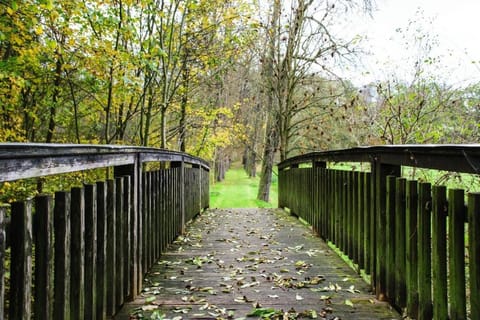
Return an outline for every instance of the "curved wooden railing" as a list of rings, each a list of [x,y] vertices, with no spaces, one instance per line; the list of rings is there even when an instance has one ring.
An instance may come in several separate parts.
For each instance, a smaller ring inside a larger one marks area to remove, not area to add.
[[[333,244],[347,255],[359,269],[371,276],[372,287],[378,298],[387,300],[398,309],[405,311],[411,317],[417,319],[480,319],[480,193],[468,193],[466,206],[464,190],[455,189],[449,190],[443,186],[433,186],[426,182],[409,181],[401,177],[401,167],[406,166],[480,174],[480,145],[404,145],[392,146],[365,147],[325,152],[318,152],[291,158],[279,164],[279,205],[308,221],[320,236]],[[326,169],[329,162],[368,162],[370,169],[366,172],[347,170]]]
[[[0,318],[19,319],[29,319],[34,315],[35,319],[104,319],[116,313],[125,300],[134,298],[142,289],[143,275],[171,241],[182,232],[186,222],[209,206],[209,165],[201,159],[182,153],[150,148],[119,146],[43,144],[14,144],[0,144],[0,182],[5,182],[100,168],[110,168],[113,178],[65,191],[58,191],[53,195],[40,195],[32,199],[16,202],[0,207]],[[5,268],[6,260],[10,261],[10,270]],[[161,163],[147,167],[147,163]]]

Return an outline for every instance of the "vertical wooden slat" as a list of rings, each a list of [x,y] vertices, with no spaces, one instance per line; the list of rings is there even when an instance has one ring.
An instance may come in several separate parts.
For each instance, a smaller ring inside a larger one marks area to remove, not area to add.
[[[419,309],[418,318],[419,320],[432,318],[432,303],[431,280],[431,199],[431,185],[428,183],[419,183],[418,206],[418,214],[417,218],[418,228],[418,287]]]
[[[448,319],[447,285],[447,230],[446,225],[447,221],[448,205],[446,198],[446,187],[442,186],[434,186],[432,191],[433,197],[432,218],[432,270],[433,292],[433,313],[434,319]]]
[[[386,253],[387,247],[387,233],[390,231],[386,229],[387,218],[386,203],[386,199],[387,189],[386,191],[387,176],[401,176],[401,170],[400,166],[388,165],[376,161],[371,164],[374,175],[374,181],[375,213],[376,211],[375,220],[375,254],[376,260],[375,269],[372,275],[373,282],[375,286],[375,292],[379,300],[384,300],[386,295],[387,283]]]
[[[377,287],[377,261],[376,257],[378,253],[377,240],[378,242],[377,227],[377,216],[376,193],[376,178],[375,169],[372,165],[372,171],[369,175],[369,185],[368,185],[370,197],[369,198],[369,204],[370,208],[369,212],[370,220],[370,228],[369,243],[370,261],[370,265],[371,285],[372,291],[376,293]]]
[[[356,191],[354,175],[355,175],[355,172],[348,172],[348,185],[349,183],[347,198],[348,196],[348,210],[349,214],[348,225],[349,229],[348,233],[349,243],[349,257],[354,263],[358,262],[356,258],[356,240],[357,228],[358,224],[356,220],[355,203],[355,195]]]
[[[115,218],[115,249],[116,261],[115,266],[116,270],[115,285],[115,292],[116,296],[115,301],[116,311],[123,305],[124,299],[124,265],[125,261],[124,252],[124,220],[125,214],[124,209],[124,186],[123,177],[116,177],[115,181],[116,191],[116,195],[115,199],[116,203]]]
[[[471,310],[470,313],[470,319],[480,319],[480,193],[471,193],[468,197],[468,228],[469,250],[469,259],[470,301]]]
[[[32,270],[32,200],[27,200],[23,202],[16,202],[12,203],[11,220],[11,267],[10,290],[10,319],[30,319],[31,315]]]
[[[107,180],[107,210],[106,214],[107,222],[107,232],[106,255],[106,302],[107,316],[115,315],[116,309],[116,279],[117,275],[116,244],[116,180]]]
[[[138,260],[138,251],[139,251],[137,234],[139,217],[138,219],[138,214],[141,209],[141,185],[140,181],[141,176],[140,167],[140,156],[138,154],[134,164],[118,166],[114,167],[114,177],[125,177],[124,182],[124,204],[125,208],[124,239],[125,265],[124,269],[125,279],[125,295],[129,300],[133,300],[135,296],[139,293],[139,277],[138,268],[140,264]]]
[[[405,208],[406,200],[406,180],[403,178],[397,178],[396,181],[395,215],[395,255],[394,259],[395,263],[395,300],[397,305],[402,309],[406,307],[406,249],[406,213],[405,215],[406,207]]]
[[[96,314],[96,310],[97,290],[96,286],[97,280],[97,190],[96,185],[85,185],[85,266],[85,319],[90,319],[94,320],[97,319]]]
[[[465,226],[464,228],[465,218],[464,191],[460,189],[451,189],[449,192],[449,223],[448,227],[449,233],[449,252],[450,300],[450,319],[454,320],[459,319],[466,319],[465,264]]]
[[[387,190],[386,199],[386,241],[385,245],[386,253],[385,251],[386,261],[386,291],[388,299],[392,304],[396,304],[395,297],[395,258],[396,254],[395,231],[395,211],[396,203],[395,205],[396,191],[396,177],[392,176],[387,176],[386,192]]]
[[[53,204],[53,200],[52,196],[43,195],[35,197],[35,221],[34,225],[35,243],[35,279],[34,302],[34,311],[35,319],[52,319],[53,315],[53,309],[54,289],[53,285],[54,269],[54,245]]]
[[[153,262],[152,251],[152,232],[153,228],[152,223],[152,216],[154,199],[153,190],[153,175],[150,170],[147,174],[147,188],[145,191],[147,194],[147,209],[145,213],[146,222],[146,226],[144,231],[146,234],[146,248],[145,252],[146,258],[146,263],[147,271],[151,267]]]
[[[159,194],[159,172],[160,171],[156,170],[153,177],[154,199],[153,222],[152,221],[154,231],[153,236],[153,241],[154,251],[153,249],[154,256],[154,260],[156,260],[159,256],[159,232],[155,231],[158,230],[159,210],[160,205]]]
[[[365,206],[364,197],[365,191],[364,186],[364,182],[365,172],[358,172],[356,182],[357,180],[357,200],[358,198],[357,214],[358,218],[357,223],[358,236],[357,240],[358,248],[358,261],[359,269],[365,269],[365,249],[366,249],[365,245],[366,241],[365,242],[366,237],[365,222]]]
[[[132,274],[131,269],[132,265],[131,252],[131,247],[133,244],[133,240],[131,234],[131,226],[132,222],[131,218],[132,204],[132,191],[131,180],[130,176],[123,176],[123,195],[124,193],[123,202],[124,207],[123,212],[123,249],[124,261],[123,265],[124,271],[123,275],[124,293],[124,297],[132,297],[132,293],[131,284],[132,283],[131,276]]]
[[[55,255],[54,260],[55,271],[54,276],[54,319],[68,319],[70,316],[70,265],[71,220],[71,198],[70,193],[64,192],[56,192],[55,195],[54,220]]]
[[[97,203],[97,247],[96,251],[97,253],[96,289],[96,319],[102,319],[106,318],[106,311],[107,291],[106,287],[107,281],[106,269],[107,253],[107,186],[106,182],[97,182],[96,185],[97,193],[96,197]]]
[[[372,215],[373,209],[372,211],[371,190],[371,173],[364,173],[363,178],[364,200],[364,216],[363,229],[365,233],[364,243],[365,251],[364,249],[365,261],[365,272],[371,275],[372,271],[371,265],[373,260],[372,244],[372,221],[374,218]]]
[[[407,238],[406,255],[406,266],[407,314],[412,318],[416,319],[418,316],[418,279],[417,275],[418,267],[418,239],[417,216],[418,198],[417,181],[408,181],[406,187],[406,234]]]
[[[140,256],[142,264],[142,268],[141,273],[144,274],[146,273],[148,268],[147,263],[147,236],[148,232],[147,225],[147,215],[149,202],[149,198],[148,191],[149,193],[148,176],[148,172],[142,172],[142,190],[143,190],[142,194],[141,227],[139,239],[141,242],[140,246],[141,248],[141,252]]]
[[[70,319],[84,319],[85,303],[85,277],[85,244],[84,240],[85,234],[85,215],[84,192],[84,188],[72,188],[71,193],[71,272],[70,297],[71,301],[70,312]]]
[[[0,316],[4,317],[3,316],[5,311],[5,271],[6,273],[5,266],[5,260],[6,238],[6,231],[5,233],[6,225],[5,219],[7,212],[8,205],[0,204]]]

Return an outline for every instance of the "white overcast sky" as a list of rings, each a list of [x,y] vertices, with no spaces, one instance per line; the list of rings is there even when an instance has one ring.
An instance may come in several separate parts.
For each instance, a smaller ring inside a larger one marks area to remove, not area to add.
[[[374,81],[390,72],[389,67],[394,66],[398,71],[397,64],[401,64],[409,54],[395,30],[399,28],[405,29],[409,20],[414,19],[419,8],[424,12],[424,16],[433,20],[433,25],[431,29],[438,37],[438,46],[435,53],[442,56],[441,61],[446,67],[444,73],[447,82],[458,86],[467,82],[480,81],[480,63],[472,64],[472,61],[480,62],[480,0],[376,0],[376,8],[371,17],[354,17],[350,25],[355,27],[349,29],[355,34],[367,34],[368,38],[364,43],[364,47],[374,54],[365,60],[366,69],[370,69],[370,75],[365,75],[366,79]]]

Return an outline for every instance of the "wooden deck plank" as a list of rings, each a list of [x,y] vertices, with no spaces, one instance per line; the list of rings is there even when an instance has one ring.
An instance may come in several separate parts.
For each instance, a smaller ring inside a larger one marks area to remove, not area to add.
[[[171,319],[234,319],[246,317],[256,307],[268,308],[299,313],[315,311],[318,319],[401,319],[385,302],[379,302],[369,291],[369,286],[316,236],[296,219],[279,209],[234,209],[230,210],[209,210],[196,219],[187,229],[186,235],[178,239],[153,267],[146,276],[143,294],[134,301],[126,304],[114,319],[135,319],[135,315],[148,317],[155,312]]]

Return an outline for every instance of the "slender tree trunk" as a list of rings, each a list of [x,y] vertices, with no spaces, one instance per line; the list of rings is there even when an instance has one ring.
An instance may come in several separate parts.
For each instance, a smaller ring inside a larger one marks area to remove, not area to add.
[[[278,32],[278,27],[281,8],[281,0],[274,0],[274,5],[271,24],[269,28],[268,50],[266,62],[264,65],[265,71],[265,81],[267,84],[267,100],[266,104],[267,116],[267,123],[265,144],[263,153],[261,174],[258,192],[257,199],[265,201],[269,201],[275,153],[278,147],[278,112],[274,103],[274,92],[275,88],[274,75],[274,69],[275,54]]]
[[[266,144],[264,150],[261,173],[261,176],[257,198],[257,199],[269,202],[270,198],[270,188],[271,186],[273,169],[275,153],[278,146],[278,137],[276,127],[277,125],[273,115],[270,115],[268,120],[267,129]]]
[[[56,63],[54,86],[52,98],[52,103],[50,108],[49,119],[48,129],[45,142],[47,143],[51,143],[53,139],[53,136],[55,128],[56,122],[55,123],[56,110],[60,93],[60,92],[62,65],[61,57],[58,56]]]

